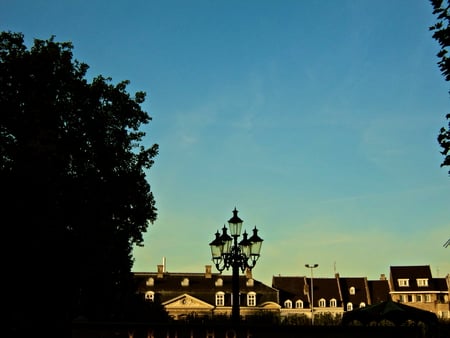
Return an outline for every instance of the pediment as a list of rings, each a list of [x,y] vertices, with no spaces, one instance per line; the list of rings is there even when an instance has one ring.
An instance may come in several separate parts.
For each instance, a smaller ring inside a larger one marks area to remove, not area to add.
[[[210,304],[192,296],[188,294],[183,294],[167,301],[161,304],[168,310],[173,309],[187,308],[208,309],[214,309],[214,306]]]
[[[267,301],[269,302],[265,302],[259,306],[265,309],[280,309],[281,307],[280,305],[275,302]]]

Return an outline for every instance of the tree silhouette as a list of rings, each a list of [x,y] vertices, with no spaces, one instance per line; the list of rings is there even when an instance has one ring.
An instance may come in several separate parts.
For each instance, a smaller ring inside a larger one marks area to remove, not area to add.
[[[440,60],[438,62],[438,66],[446,81],[450,81],[450,59],[448,55],[448,49],[450,46],[450,26],[449,28],[450,16],[449,9],[450,9],[448,0],[430,0],[433,8],[433,14],[437,16],[437,23],[429,28],[433,33],[432,37],[438,42],[441,48],[437,55]],[[442,149],[441,154],[445,157],[440,167],[450,166],[450,114],[446,114],[446,118],[449,122],[448,129],[444,127],[440,129],[437,139]]]
[[[85,77],[88,66],[73,59],[71,43],[35,39],[32,47],[27,49],[22,33],[2,32],[0,36],[0,191],[2,199],[0,212],[3,233],[1,237],[4,296],[2,302],[11,331],[30,329],[35,333],[36,327],[51,320],[54,331],[58,322],[62,328],[75,317],[82,316],[92,320],[120,320],[135,289],[131,270],[133,262],[132,249],[134,245],[143,245],[143,234],[158,215],[154,199],[144,171],[150,168],[158,151],[158,145],[154,144],[146,148],[141,144],[144,134],[142,127],[150,122],[151,117],[140,108],[145,99],[145,93],[138,91],[132,99],[126,90],[128,80],[111,85],[111,79],[99,76],[88,82]]]

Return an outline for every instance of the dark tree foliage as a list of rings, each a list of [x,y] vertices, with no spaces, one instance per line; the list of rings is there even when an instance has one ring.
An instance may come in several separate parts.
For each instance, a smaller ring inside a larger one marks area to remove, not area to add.
[[[437,23],[429,28],[433,33],[432,37],[438,42],[441,48],[437,55],[440,60],[438,61],[438,65],[446,81],[450,81],[450,58],[448,55],[448,49],[450,46],[450,29],[449,25],[450,21],[450,6],[448,0],[430,0],[433,8],[433,13],[437,18]],[[450,167],[450,114],[446,114],[446,118],[449,122],[448,129],[444,128],[441,128],[437,139],[442,149],[441,153],[444,157],[441,167],[447,166]]]
[[[31,326],[52,318],[70,321],[80,315],[92,320],[120,320],[134,290],[131,270],[133,262],[132,249],[134,245],[143,245],[143,234],[157,216],[154,198],[144,172],[151,167],[159,149],[155,144],[146,149],[141,143],[144,136],[141,126],[150,123],[151,117],[140,108],[145,99],[145,93],[138,91],[133,99],[126,91],[128,80],[113,85],[110,78],[98,76],[89,83],[85,78],[88,66],[73,59],[71,43],[35,39],[32,48],[26,48],[22,33],[0,32],[0,176],[3,278],[4,285],[2,303],[10,322],[19,327]]]

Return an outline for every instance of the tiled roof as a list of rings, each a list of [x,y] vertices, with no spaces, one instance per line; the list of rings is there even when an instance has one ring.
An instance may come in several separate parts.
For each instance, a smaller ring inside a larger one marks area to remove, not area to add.
[[[288,299],[294,302],[299,299],[306,303],[310,303],[309,302],[307,294],[306,277],[292,276],[272,276],[272,287],[276,288],[279,292],[280,304],[282,304]]]
[[[364,277],[339,277],[339,282],[341,289],[343,303],[346,304],[349,302],[356,305],[362,303],[369,304],[369,296],[367,286],[367,279]],[[355,293],[351,295],[350,289],[353,286]]]
[[[390,266],[390,274],[391,286],[394,291],[429,291],[433,290],[431,269],[429,265],[422,265],[418,266]],[[417,282],[418,279],[428,279],[428,286],[419,286]],[[406,286],[399,286],[399,279],[407,279],[409,284]]]
[[[447,281],[446,278],[433,278],[431,282],[431,287],[436,291],[440,291],[442,292],[449,291],[449,285],[447,285]]]
[[[368,283],[370,298],[370,304],[377,304],[385,301],[390,300],[389,288],[389,284],[388,280],[369,280]]]
[[[162,278],[158,278],[157,273],[135,273],[135,279],[138,284],[138,288],[139,292],[144,293],[147,291],[152,291],[157,295],[159,301],[164,302],[184,294],[188,294],[194,297],[211,304],[215,304],[215,293],[221,291],[227,294],[232,294],[232,276],[213,273],[210,278],[206,278],[204,273],[164,273]],[[253,285],[247,285],[248,278],[245,276],[239,276],[240,290],[240,294],[246,294],[251,291],[257,293],[257,303],[260,304],[267,302],[274,302],[278,303],[278,294],[276,290],[258,281],[253,279]],[[147,281],[151,278],[153,281],[153,285],[148,285]],[[222,280],[222,284],[215,284],[220,279]]]
[[[280,305],[287,299],[294,301],[300,299],[309,305],[309,295],[311,287],[311,280],[309,277],[299,276],[272,276],[272,286],[278,290],[279,290],[280,300]],[[327,302],[334,298],[338,302],[338,306],[340,306],[341,300],[338,284],[336,278],[313,278],[312,285],[313,283],[314,306],[318,306],[319,299],[325,299]]]
[[[341,298],[338,285],[337,278],[314,278],[313,280],[314,302],[314,306],[318,306],[319,300],[323,298],[328,302],[331,299],[335,298],[339,307],[341,304]],[[310,282],[309,278],[307,282]]]

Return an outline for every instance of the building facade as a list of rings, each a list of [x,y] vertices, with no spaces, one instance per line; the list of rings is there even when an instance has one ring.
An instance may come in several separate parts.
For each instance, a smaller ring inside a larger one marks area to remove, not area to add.
[[[341,277],[338,273],[332,278],[311,278],[304,276],[273,276],[271,287],[254,279],[250,270],[240,277],[240,294],[239,301],[241,318],[266,314],[280,316],[281,320],[302,316],[311,320],[313,316],[328,315],[338,318],[348,311],[391,300],[433,312],[440,318],[450,319],[449,297],[450,275],[444,278],[432,278],[430,266],[391,266],[389,278],[382,274],[378,280],[369,280],[365,277]],[[192,317],[198,318],[220,316],[230,316],[232,311],[232,276],[211,272],[211,265],[206,265],[203,273],[170,273],[165,271],[164,265],[157,265],[157,272],[148,272],[134,273],[138,286],[138,291],[147,301],[160,303],[173,319],[180,320]]]
[[[161,303],[172,318],[178,320],[193,317],[197,318],[219,316],[230,316],[232,311],[232,277],[211,272],[211,265],[206,265],[204,273],[172,273],[166,272],[163,265],[157,265],[157,273],[135,273],[135,278],[138,284],[138,291],[148,301],[153,301]],[[280,309],[277,290],[258,281],[253,279],[251,271],[247,271],[245,275],[240,276],[239,280],[240,286],[240,313],[243,318],[269,313],[277,315]]]
[[[390,276],[389,280],[390,286],[390,296],[392,300],[406,304],[423,310],[427,310],[435,313],[440,318],[450,319],[449,288],[450,290],[450,274],[443,278],[433,278],[429,264],[418,266],[390,266]]]

